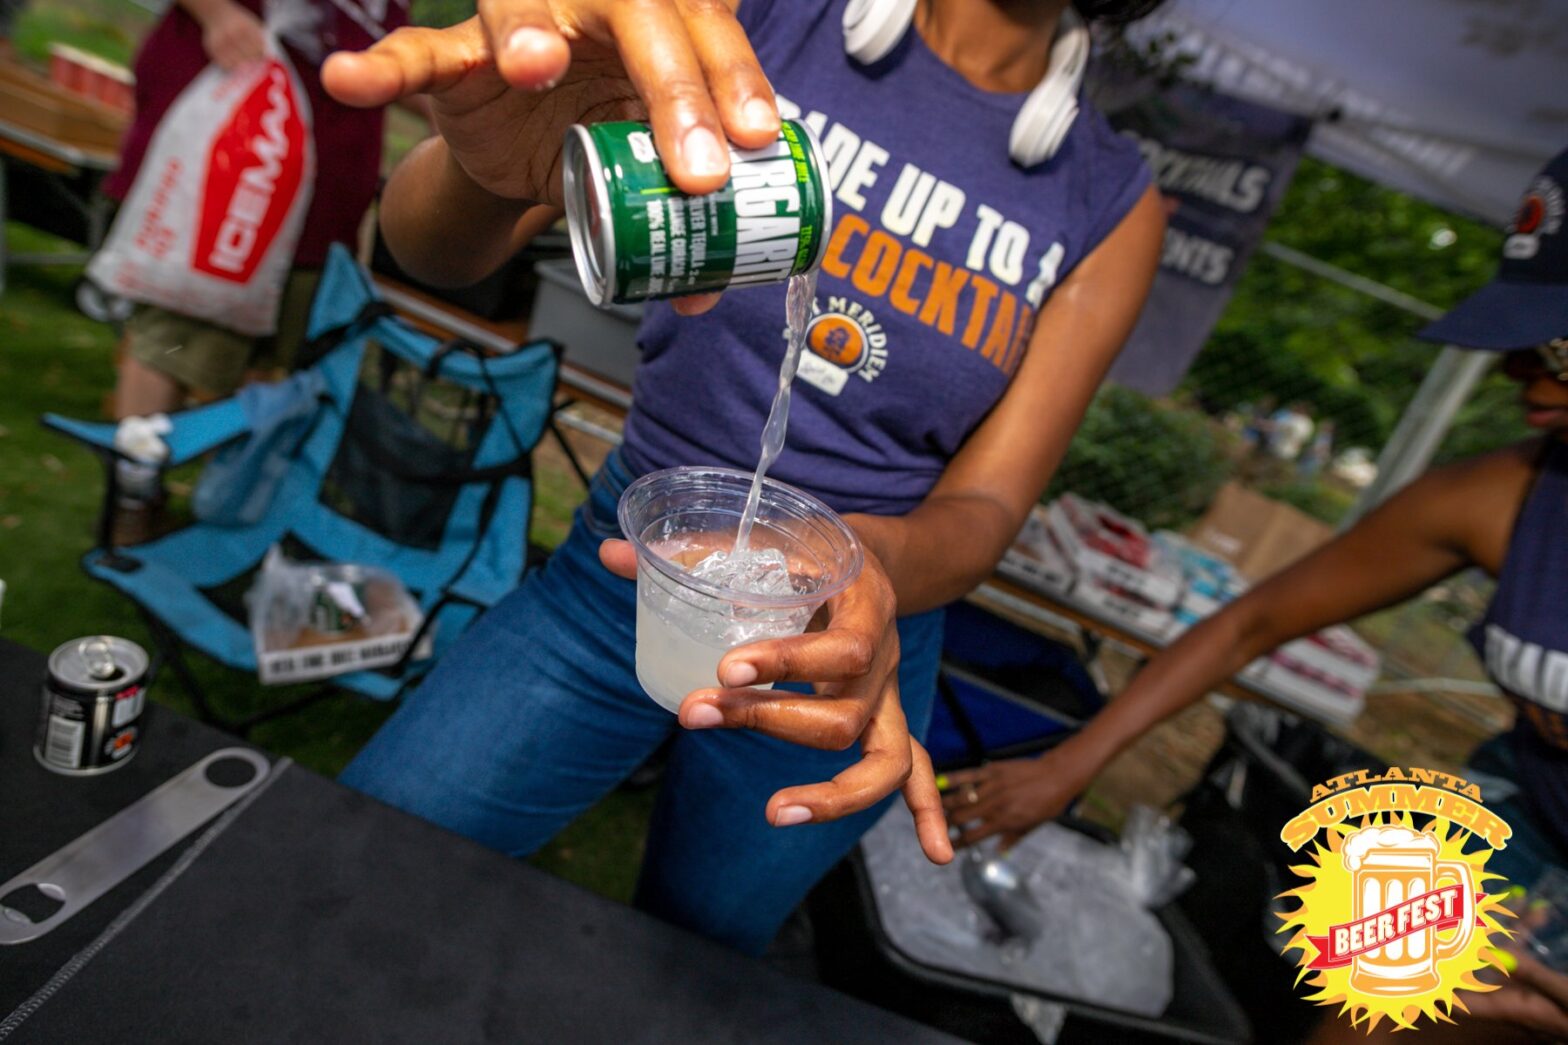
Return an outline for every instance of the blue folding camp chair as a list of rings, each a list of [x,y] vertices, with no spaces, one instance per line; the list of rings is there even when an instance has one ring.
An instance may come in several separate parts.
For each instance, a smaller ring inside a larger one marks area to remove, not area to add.
[[[132,598],[150,624],[160,657],[180,678],[205,719],[218,721],[180,652],[187,645],[232,668],[253,673],[258,666],[242,598],[270,546],[280,543],[292,557],[383,567],[401,579],[421,606],[433,656],[338,676],[308,696],[225,726],[243,731],[340,688],[377,699],[393,699],[428,668],[475,617],[519,584],[528,565],[532,494],[531,454],[550,418],[559,352],[554,343],[539,340],[498,356],[461,340],[439,342],[396,319],[346,251],[336,246],[322,274],[308,330],[314,365],[299,379],[320,392],[297,445],[259,518],[229,526],[203,520],[138,546],[111,547],[116,426],[46,415],[43,423],[101,452],[110,478],[97,544],[83,559],[84,570]],[[169,468],[261,435],[243,393],[233,398],[171,415]]]

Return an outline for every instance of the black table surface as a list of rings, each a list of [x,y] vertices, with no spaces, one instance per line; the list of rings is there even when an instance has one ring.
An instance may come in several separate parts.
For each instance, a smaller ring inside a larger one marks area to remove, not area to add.
[[[813,984],[789,978],[755,961],[421,822],[289,763],[190,866],[24,1021],[10,1041],[126,1041],[711,1042],[948,1042],[952,1038]],[[16,875],[210,753],[242,742],[155,705],[148,707],[142,748],[128,765],[99,777],[70,779],[41,768],[30,751],[46,661],[39,653],[0,640],[0,884]],[[199,831],[42,939],[0,949],[0,1021],[30,999],[170,868]]]

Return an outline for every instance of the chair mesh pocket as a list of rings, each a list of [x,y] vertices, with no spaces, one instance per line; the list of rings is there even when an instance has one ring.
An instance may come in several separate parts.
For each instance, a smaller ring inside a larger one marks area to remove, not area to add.
[[[395,405],[387,396],[361,383],[348,416],[343,439],[321,486],[321,500],[340,514],[401,545],[432,549],[439,547],[446,523],[461,488],[446,479],[466,473],[471,467],[471,452],[452,446]]]

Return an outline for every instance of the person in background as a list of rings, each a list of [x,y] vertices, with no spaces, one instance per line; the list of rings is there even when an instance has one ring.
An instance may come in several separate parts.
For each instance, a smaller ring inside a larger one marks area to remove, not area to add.
[[[181,407],[190,394],[217,399],[234,391],[248,378],[290,364],[302,340],[318,272],[333,241],[352,244],[379,184],[383,112],[337,103],[321,86],[319,66],[329,50],[360,50],[407,21],[407,0],[295,0],[311,9],[313,26],[285,43],[310,101],[317,168],[313,192],[272,337],[255,338],[156,306],[138,305],[124,328],[114,406],[116,419],[167,412]],[[168,109],[209,62],[229,70],[264,57],[267,41],[262,0],[176,0],[143,42],[134,63],[136,115],[122,145],[120,166],[103,185],[106,195],[122,201],[130,189],[152,137]],[[115,543],[138,543],[155,533],[164,497],[157,468],[123,460],[118,465]]]
[[[0,0],[0,61],[10,61],[15,59],[13,36],[16,21],[27,5],[28,0]]]
[[[1277,460],[1286,461],[1296,460],[1313,434],[1314,426],[1311,416],[1311,406],[1299,401],[1282,408],[1269,417],[1266,444],[1269,455]]]
[[[380,216],[385,240],[406,272],[425,282],[472,283],[513,254],[539,206],[560,203],[559,147],[571,122],[634,117],[645,100],[656,144],[675,182],[689,193],[717,190],[729,177],[726,138],[753,149],[776,140],[780,108],[820,130],[836,200],[816,294],[826,331],[801,367],[784,450],[770,474],[820,497],[854,528],[868,554],[859,580],[827,605],[823,630],[729,650],[709,687],[687,695],[677,720],[643,694],[634,674],[635,563],[615,521],[618,496],[635,477],[679,464],[753,468],[783,353],[784,287],[745,288],[713,300],[647,306],[625,442],[600,472],[568,538],[540,570],[464,634],[341,776],[344,783],[508,853],[530,854],[673,737],[636,894],[642,908],[746,951],[762,952],[791,910],[902,789],[927,855],[941,862],[952,857],[923,735],[934,697],[944,606],[990,574],[1050,479],[1090,399],[1136,319],[1158,262],[1164,211],[1135,143],[1116,134],[1084,98],[1053,157],[1009,146],[1026,95],[1078,68],[1052,42],[1088,43],[1068,0],[922,0],[904,7],[881,58],[852,56],[844,0],[744,0],[740,5],[684,0],[490,0],[476,20],[446,31],[404,30],[364,55],[335,56],[325,73],[337,95],[375,105],[428,89],[440,136],[413,151],[389,180]],[[1076,0],[1085,16],[1131,17],[1153,6],[1145,0]],[[916,202],[941,192],[921,227]],[[875,341],[855,318],[876,315]],[[827,338],[854,334],[854,354]]]
[[[1277,399],[1271,395],[1263,395],[1256,403],[1248,402],[1237,408],[1242,420],[1241,437],[1249,452],[1255,452],[1265,445],[1269,427],[1268,419],[1274,410]]]
[[[1500,354],[1505,373],[1518,382],[1525,421],[1540,434],[1524,443],[1432,471],[1401,490],[1350,529],[1199,624],[1147,664],[1124,692],[1074,736],[1038,759],[1004,761],[950,774],[945,806],[964,846],[998,835],[1004,846],[1064,811],[1114,757],[1155,725],[1195,702],[1255,659],[1290,641],[1409,599],[1453,574],[1476,566],[1497,579],[1492,601],[1469,635],[1491,678],[1516,706],[1513,729],[1480,745],[1462,774],[1480,784],[1485,805],[1513,827],[1507,846],[1490,857],[1487,868],[1528,889],[1550,868],[1568,868],[1568,587],[1568,229],[1539,219],[1568,183],[1568,152],[1563,152],[1531,184],[1505,242],[1503,260],[1493,281],[1421,333],[1425,339]],[[1502,990],[1463,997],[1473,1016],[1455,1027],[1425,1026],[1418,1040],[1496,1042],[1568,1038],[1568,977],[1521,953],[1498,960],[1517,968]]]
[[[1332,458],[1336,428],[1334,420],[1324,420],[1319,423],[1310,443],[1298,458],[1298,474],[1301,479],[1308,480],[1315,478]]]

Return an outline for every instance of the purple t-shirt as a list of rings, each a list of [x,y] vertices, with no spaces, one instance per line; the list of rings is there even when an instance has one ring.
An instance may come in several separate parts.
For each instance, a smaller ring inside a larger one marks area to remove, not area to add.
[[[980,91],[933,54],[913,29],[890,57],[868,68],[845,55],[842,28],[843,0],[744,0],[739,13],[785,115],[810,123],[823,144],[834,194],[834,219],[791,410],[788,438],[771,475],[814,493],[840,512],[907,513],[924,498],[964,441],[1000,398],[1022,357],[1039,303],[1123,218],[1151,181],[1135,142],[1117,135],[1086,101],[1056,157],[1028,170],[1013,164],[1006,149],[1012,122],[1025,96]],[[753,468],[784,349],[784,288],[775,286],[731,292],[704,317],[680,318],[665,304],[650,305],[638,337],[642,352],[622,452],[635,474],[684,464]]]

